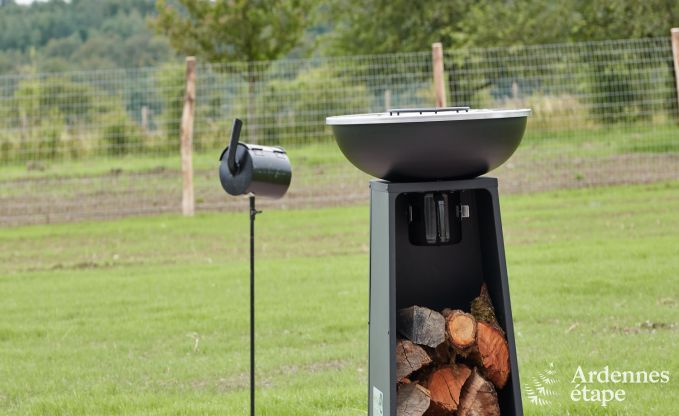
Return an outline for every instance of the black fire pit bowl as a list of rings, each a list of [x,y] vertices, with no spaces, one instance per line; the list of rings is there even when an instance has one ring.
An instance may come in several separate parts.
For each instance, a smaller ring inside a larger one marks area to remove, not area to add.
[[[512,155],[522,140],[530,110],[472,110],[467,107],[449,107],[426,109],[396,109],[381,113],[328,117],[325,122],[331,126],[338,145],[349,161],[361,170],[373,176],[391,181],[414,181],[471,178],[482,175],[498,167]]]

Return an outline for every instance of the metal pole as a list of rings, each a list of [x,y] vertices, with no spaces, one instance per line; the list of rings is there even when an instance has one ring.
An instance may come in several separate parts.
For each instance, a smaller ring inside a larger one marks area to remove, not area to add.
[[[255,216],[262,212],[255,209],[255,194],[249,194],[250,218],[250,412],[251,416],[255,416],[255,279],[254,275],[255,271],[255,242],[254,238]]]

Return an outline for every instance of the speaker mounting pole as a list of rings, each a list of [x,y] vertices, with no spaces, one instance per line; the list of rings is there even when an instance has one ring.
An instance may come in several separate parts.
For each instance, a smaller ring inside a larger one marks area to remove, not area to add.
[[[249,205],[250,209],[249,213],[250,223],[250,412],[251,416],[255,416],[255,232],[255,216],[263,211],[256,210],[255,199],[255,194],[249,193]]]

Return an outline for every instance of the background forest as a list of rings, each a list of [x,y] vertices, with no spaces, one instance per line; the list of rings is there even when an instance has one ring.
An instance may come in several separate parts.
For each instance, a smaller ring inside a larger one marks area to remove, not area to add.
[[[441,41],[448,48],[487,47],[667,36],[668,28],[679,20],[679,2],[672,0],[629,1],[619,0],[571,0],[556,2],[548,0],[481,1],[449,0],[416,1],[402,0],[341,0],[311,1],[279,1],[273,12],[281,5],[292,4],[292,9],[302,21],[304,33],[285,55],[289,57],[297,57],[427,51],[432,42]],[[182,57],[174,52],[166,38],[152,29],[149,21],[156,13],[155,0],[83,0],[35,2],[30,5],[18,5],[12,0],[0,0],[0,74],[48,72],[153,66],[170,61],[178,61]],[[266,6],[267,1],[251,2],[253,8]],[[169,0],[167,4],[181,6],[177,0]]]

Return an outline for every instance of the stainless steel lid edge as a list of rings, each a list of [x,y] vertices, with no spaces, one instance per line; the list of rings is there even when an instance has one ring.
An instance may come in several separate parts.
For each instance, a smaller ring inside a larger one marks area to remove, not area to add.
[[[444,112],[434,113],[430,111],[426,111],[421,113],[402,113],[398,114],[386,112],[326,117],[326,125],[355,125],[378,124],[414,123],[427,122],[450,121],[477,120],[526,117],[531,113],[531,109],[469,109],[471,110],[456,112]]]

